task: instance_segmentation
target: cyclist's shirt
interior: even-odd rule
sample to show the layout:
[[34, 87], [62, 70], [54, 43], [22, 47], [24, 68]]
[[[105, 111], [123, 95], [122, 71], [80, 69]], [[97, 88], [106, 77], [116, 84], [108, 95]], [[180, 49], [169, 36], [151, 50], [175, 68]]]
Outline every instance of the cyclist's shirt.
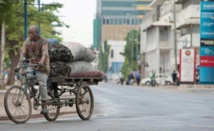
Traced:
[[151, 80], [155, 79], [155, 73], [153, 73], [151, 77]]
[[48, 45], [45, 39], [40, 37], [39, 36], [39, 40], [36, 43], [32, 44], [29, 38], [25, 40], [22, 48], [21, 61], [23, 58], [22, 54], [23, 55], [26, 56], [26, 59], [35, 58], [39, 59], [35, 61], [35, 60], [31, 62], [31, 64], [35, 64], [39, 62], [44, 54], [45, 55], [47, 56], [45, 62], [46, 69], [42, 68], [38, 69], [38, 71], [39, 71], [48, 75], [49, 75], [50, 69], [49, 64], [50, 66], [50, 63], [48, 51]]

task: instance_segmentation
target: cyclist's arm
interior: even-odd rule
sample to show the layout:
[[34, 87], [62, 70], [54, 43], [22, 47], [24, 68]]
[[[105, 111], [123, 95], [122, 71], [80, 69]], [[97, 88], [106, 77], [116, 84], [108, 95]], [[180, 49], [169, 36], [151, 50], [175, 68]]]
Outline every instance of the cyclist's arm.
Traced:
[[19, 61], [18, 66], [19, 68], [21, 66], [23, 59], [27, 57], [27, 46], [28, 40], [28, 39], [24, 41], [26, 42], [24, 42], [22, 47], [21, 50]]
[[48, 55], [48, 44], [45, 42], [42, 46], [42, 57], [40, 61], [39, 60], [39, 64], [44, 65], [45, 65], [45, 60], [47, 59]]

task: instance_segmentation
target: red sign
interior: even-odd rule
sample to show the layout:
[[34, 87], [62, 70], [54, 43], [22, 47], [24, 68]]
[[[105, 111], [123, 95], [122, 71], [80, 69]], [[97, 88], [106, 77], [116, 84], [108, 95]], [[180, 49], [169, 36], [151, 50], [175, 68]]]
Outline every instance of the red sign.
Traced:
[[214, 67], [214, 56], [200, 56], [200, 66], [210, 67]]

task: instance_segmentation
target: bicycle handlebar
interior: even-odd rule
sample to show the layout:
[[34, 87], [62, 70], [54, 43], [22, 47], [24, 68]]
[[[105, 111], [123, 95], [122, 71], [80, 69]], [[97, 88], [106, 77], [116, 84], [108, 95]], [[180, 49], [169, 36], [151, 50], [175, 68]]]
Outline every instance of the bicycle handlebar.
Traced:
[[46, 67], [43, 65], [37, 64], [39, 63], [35, 64], [27, 64], [27, 63], [33, 61], [31, 60], [36, 60], [36, 58], [33, 58], [29, 59], [25, 59], [21, 62], [26, 64], [28, 65], [26, 65], [18, 67], [15, 68], [15, 72], [17, 72], [15, 73], [20, 72], [18, 71], [22, 68], [32, 67], [37, 70], [38, 69], [41, 67], [45, 67], [44, 68]]

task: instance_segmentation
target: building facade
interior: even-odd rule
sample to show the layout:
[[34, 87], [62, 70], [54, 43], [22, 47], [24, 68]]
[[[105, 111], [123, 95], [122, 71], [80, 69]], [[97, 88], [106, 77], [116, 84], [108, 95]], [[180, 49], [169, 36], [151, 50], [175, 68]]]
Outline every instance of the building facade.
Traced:
[[[161, 73], [170, 74], [179, 66], [179, 49], [186, 48], [199, 48], [199, 32], [200, 10], [199, 5], [201, 0], [153, 0], [149, 6], [153, 9], [146, 14], [141, 25], [141, 49], [142, 61], [148, 63], [149, 66], [147, 67], [142, 66], [143, 77], [147, 77], [153, 70], [157, 73]], [[174, 18], [175, 15], [175, 20]]]
[[152, 0], [97, 0], [97, 10], [96, 17], [94, 21], [94, 34], [93, 38], [94, 42], [93, 45], [94, 49], [98, 49], [100, 44], [106, 40], [119, 40], [117, 41], [125, 40], [127, 33], [134, 29], [139, 31], [140, 26], [139, 26], [145, 14], [149, 10], [148, 5], [151, 1]]
[[119, 53], [124, 52], [125, 44], [126, 46], [126, 41], [114, 41], [110, 40], [108, 41], [107, 42], [109, 46], [110, 44], [110, 51], [109, 55], [108, 62], [109, 71], [113, 73], [118, 73], [122, 70], [122, 66], [123, 66], [125, 60], [124, 56]]

